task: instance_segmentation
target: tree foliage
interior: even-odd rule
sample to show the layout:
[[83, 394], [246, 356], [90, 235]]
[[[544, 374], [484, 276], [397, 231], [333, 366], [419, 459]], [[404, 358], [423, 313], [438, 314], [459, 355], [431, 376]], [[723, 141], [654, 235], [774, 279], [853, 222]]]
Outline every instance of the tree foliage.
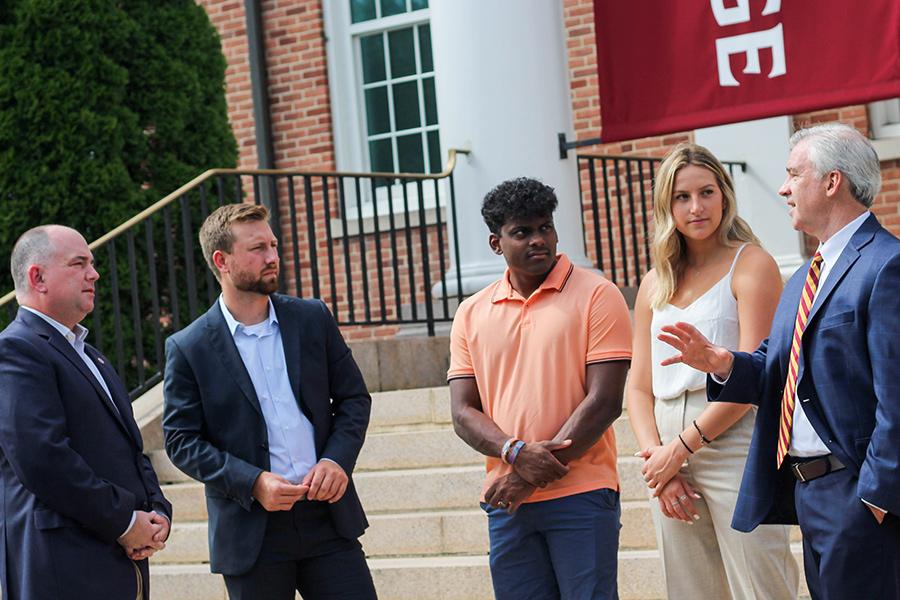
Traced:
[[0, 265], [0, 293], [13, 288], [7, 266], [10, 251], [17, 236], [34, 225], [53, 222], [76, 227], [91, 241], [208, 168], [235, 166], [237, 155], [236, 144], [228, 123], [224, 89], [225, 62], [217, 33], [203, 8], [188, 0], [1, 0], [0, 5]]

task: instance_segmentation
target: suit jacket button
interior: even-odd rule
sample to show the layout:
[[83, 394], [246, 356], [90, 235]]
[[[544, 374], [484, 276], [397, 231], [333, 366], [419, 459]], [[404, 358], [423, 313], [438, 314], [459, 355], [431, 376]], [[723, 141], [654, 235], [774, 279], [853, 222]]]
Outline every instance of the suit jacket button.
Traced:
[[260, 446], [262, 449], [267, 450], [268, 450], [268, 444], [264, 443], [263, 442]]

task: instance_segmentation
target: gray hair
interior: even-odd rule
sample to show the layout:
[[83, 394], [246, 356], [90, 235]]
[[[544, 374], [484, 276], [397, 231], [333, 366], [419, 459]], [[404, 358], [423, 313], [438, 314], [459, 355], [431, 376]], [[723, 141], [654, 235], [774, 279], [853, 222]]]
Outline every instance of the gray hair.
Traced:
[[799, 130], [790, 137], [790, 146], [792, 150], [799, 142], [806, 142], [808, 151], [808, 157], [818, 176], [822, 177], [832, 171], [839, 171], [847, 178], [851, 195], [866, 208], [870, 207], [881, 186], [881, 173], [879, 159], [870, 141], [855, 129], [844, 124], [830, 123]]
[[17, 297], [29, 293], [28, 276], [28, 268], [34, 264], [40, 264], [50, 256], [55, 251], [48, 232], [54, 225], [43, 225], [28, 230], [19, 237], [11, 253], [10, 264], [11, 272]]

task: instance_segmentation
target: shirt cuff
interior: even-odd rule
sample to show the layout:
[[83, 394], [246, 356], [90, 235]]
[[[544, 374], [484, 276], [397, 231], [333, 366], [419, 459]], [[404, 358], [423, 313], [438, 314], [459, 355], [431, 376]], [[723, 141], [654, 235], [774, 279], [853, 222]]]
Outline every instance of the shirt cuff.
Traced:
[[878, 510], [886, 514], [888, 513], [888, 511], [862, 498], [861, 497], [861, 501], [868, 506], [869, 506]]
[[724, 379], [720, 378], [714, 373], [710, 373], [711, 379], [716, 383], [720, 385], [725, 385], [729, 379], [732, 372], [733, 372], [733, 367]]
[[328, 461], [338, 466], [343, 470], [343, 467], [336, 461], [332, 459], [326, 457], [322, 457], [320, 460]]
[[125, 531], [119, 536], [119, 539], [126, 536], [132, 529], [135, 523], [137, 514], [137, 511], [133, 511], [131, 519], [129, 524]]

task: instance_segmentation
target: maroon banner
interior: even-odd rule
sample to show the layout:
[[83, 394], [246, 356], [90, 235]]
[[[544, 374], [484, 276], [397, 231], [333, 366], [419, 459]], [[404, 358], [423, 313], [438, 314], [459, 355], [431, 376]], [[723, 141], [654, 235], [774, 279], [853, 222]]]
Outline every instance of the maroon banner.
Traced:
[[900, 0], [594, 0], [603, 138], [605, 142], [649, 136], [695, 128], [855, 104], [900, 96]]

